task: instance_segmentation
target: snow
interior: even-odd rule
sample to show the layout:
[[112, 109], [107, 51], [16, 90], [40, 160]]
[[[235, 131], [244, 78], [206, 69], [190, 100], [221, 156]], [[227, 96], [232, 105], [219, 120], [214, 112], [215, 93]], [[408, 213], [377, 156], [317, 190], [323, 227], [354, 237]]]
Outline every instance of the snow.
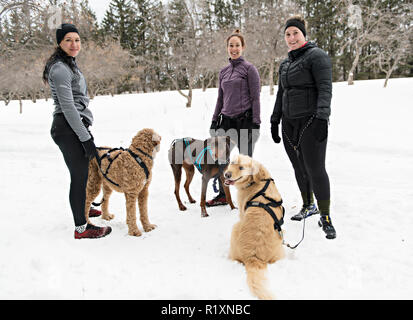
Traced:
[[[189, 210], [180, 213], [173, 193], [174, 183], [166, 152], [173, 139], [185, 137], [206, 138], [217, 96], [217, 89], [209, 89], [205, 92], [195, 89], [192, 109], [185, 108], [185, 99], [176, 92], [168, 92], [95, 97], [90, 105], [96, 119], [92, 129], [97, 145], [128, 147], [133, 136], [143, 127], [153, 127], [162, 137], [161, 150], [156, 157], [149, 199], [149, 218], [158, 228], [137, 238], [127, 235], [125, 202], [123, 194], [113, 193], [109, 210], [116, 215], [113, 221], [91, 218], [96, 225], [109, 225], [114, 229], [108, 237], [96, 240], [77, 240], [73, 238], [74, 226], [68, 199], [69, 175], [60, 152], [50, 137], [52, 100], [23, 101], [23, 113], [19, 115], [19, 104], [15, 100], [7, 106], [0, 103], [0, 251], [0, 299], [232, 299], [239, 300], [254, 299], [247, 287], [245, 269], [241, 264], [228, 259], [229, 243], [232, 227], [238, 219], [238, 211], [228, 207], [208, 208], [209, 218], [201, 218], [199, 204], [202, 177], [197, 172], [190, 187], [197, 204], [189, 204], [181, 185], [181, 196]], [[390, 80], [388, 88], [383, 88], [383, 80], [356, 81], [354, 86], [334, 82], [327, 159], [326, 163], [331, 182], [332, 198], [331, 216], [337, 231], [337, 240], [327, 240], [318, 225], [316, 216], [306, 220], [305, 239], [295, 251], [286, 248], [286, 258], [268, 267], [269, 287], [278, 299], [411, 299], [413, 295], [413, 222], [410, 202], [413, 198], [413, 153], [411, 139], [413, 132], [412, 120], [413, 78]], [[288, 219], [301, 208], [300, 194], [296, 185], [292, 167], [281, 144], [275, 145], [271, 140], [269, 120], [276, 96], [269, 96], [269, 87], [263, 87], [261, 98], [261, 134], [254, 157], [269, 169], [283, 198], [286, 211], [285, 228], [287, 242], [294, 244], [301, 239], [302, 223]], [[210, 182], [207, 199], [214, 196]], [[236, 201], [236, 189], [231, 189], [232, 196]]]

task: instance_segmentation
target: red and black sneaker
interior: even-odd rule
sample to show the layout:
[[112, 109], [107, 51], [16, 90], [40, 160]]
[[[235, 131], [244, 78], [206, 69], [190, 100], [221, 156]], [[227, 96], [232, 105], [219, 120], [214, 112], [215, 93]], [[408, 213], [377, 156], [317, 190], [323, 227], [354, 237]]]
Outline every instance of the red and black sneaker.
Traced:
[[97, 217], [101, 216], [102, 212], [101, 211], [96, 209], [92, 207], [90, 207], [89, 213], [89, 217]]
[[209, 207], [224, 205], [226, 205], [228, 204], [226, 198], [226, 196], [220, 194], [213, 199], [206, 202], [206, 206]]
[[89, 238], [91, 239], [104, 237], [109, 234], [112, 230], [110, 226], [102, 227], [95, 226], [91, 224], [87, 224], [85, 231], [80, 233], [79, 232], [75, 230], [75, 231], [74, 235], [75, 239], [80, 239]]

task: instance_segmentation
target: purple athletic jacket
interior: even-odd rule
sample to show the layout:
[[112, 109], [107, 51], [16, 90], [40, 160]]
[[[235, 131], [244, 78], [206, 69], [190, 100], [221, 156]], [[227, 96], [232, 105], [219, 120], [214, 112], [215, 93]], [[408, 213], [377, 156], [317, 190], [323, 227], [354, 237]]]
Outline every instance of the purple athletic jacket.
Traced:
[[241, 114], [247, 110], [252, 108], [253, 118], [253, 122], [257, 124], [261, 124], [260, 117], [260, 79], [258, 71], [254, 65], [247, 61], [242, 56], [236, 60], [229, 59], [229, 64], [220, 71], [219, 78], [219, 88], [218, 97], [214, 114], [212, 120], [217, 121], [220, 113], [230, 117], [234, 117]]

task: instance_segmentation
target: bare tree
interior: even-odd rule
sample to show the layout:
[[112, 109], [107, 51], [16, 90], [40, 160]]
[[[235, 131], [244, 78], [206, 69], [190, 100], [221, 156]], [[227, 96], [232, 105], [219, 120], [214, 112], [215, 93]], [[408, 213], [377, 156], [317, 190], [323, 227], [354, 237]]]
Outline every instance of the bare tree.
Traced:
[[261, 70], [261, 74], [268, 74], [267, 82], [270, 87], [270, 94], [274, 95], [274, 73], [282, 59], [286, 57], [287, 48], [283, 39], [283, 28], [285, 24], [285, 20], [292, 15], [298, 13], [298, 8], [294, 1], [284, 0], [268, 0], [259, 2], [251, 1], [245, 4], [251, 14], [245, 24], [245, 33], [248, 39], [248, 47], [246, 52], [250, 60]]
[[365, 0], [358, 1], [357, 5], [353, 5], [353, 0], [336, 0], [347, 3], [341, 15], [341, 20], [347, 25], [349, 32], [348, 39], [344, 38], [340, 51], [341, 54], [348, 46], [354, 53], [353, 61], [349, 72], [347, 81], [349, 85], [354, 84], [354, 74], [360, 60], [363, 48], [382, 35], [384, 22], [389, 18], [389, 13], [380, 8], [381, 0], [373, 0], [369, 1]]
[[128, 51], [124, 50], [118, 42], [107, 40], [104, 46], [100, 46], [93, 42], [89, 42], [84, 45], [78, 59], [78, 64], [88, 83], [88, 92], [91, 98], [99, 94], [111, 94], [112, 96], [117, 93], [117, 88], [125, 84], [131, 76], [129, 72], [132, 61]]
[[[153, 52], [149, 55], [138, 57], [145, 65], [152, 65], [161, 68], [179, 94], [187, 99], [186, 107], [191, 107], [192, 101], [192, 92], [195, 84], [198, 79], [198, 69], [200, 57], [200, 49], [203, 42], [203, 38], [200, 31], [201, 30], [200, 9], [197, 4], [196, 0], [178, 0], [174, 3], [181, 8], [180, 12], [181, 16], [176, 16], [177, 12], [172, 12], [168, 6], [164, 16], [158, 17], [158, 21], [152, 22], [161, 26], [151, 29], [158, 42], [159, 40], [162, 44], [161, 50]], [[189, 92], [184, 93], [185, 86]]]
[[386, 78], [383, 86], [386, 87], [389, 79], [393, 72], [402, 62], [406, 58], [411, 54], [413, 47], [413, 25], [411, 24], [413, 13], [413, 5], [409, 4], [408, 5], [400, 7], [400, 14], [396, 16], [394, 15], [384, 23], [380, 37], [373, 39], [376, 46], [377, 47], [376, 52], [371, 58], [370, 65], [373, 64], [377, 66], [380, 70], [386, 74]]

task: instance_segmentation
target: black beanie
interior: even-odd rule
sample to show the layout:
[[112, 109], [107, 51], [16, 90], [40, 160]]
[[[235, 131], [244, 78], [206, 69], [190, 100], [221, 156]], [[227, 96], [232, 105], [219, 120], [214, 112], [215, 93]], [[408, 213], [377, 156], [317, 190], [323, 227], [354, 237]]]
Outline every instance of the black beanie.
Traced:
[[297, 19], [292, 19], [287, 21], [284, 31], [284, 33], [286, 29], [291, 26], [294, 26], [301, 30], [301, 31], [303, 34], [305, 38], [306, 36], [305, 24], [301, 21]]
[[57, 44], [61, 44], [60, 43], [63, 39], [67, 33], [74, 32], [79, 33], [76, 27], [72, 24], [68, 24], [64, 23], [63, 25], [62, 23], [56, 31], [56, 38]]

